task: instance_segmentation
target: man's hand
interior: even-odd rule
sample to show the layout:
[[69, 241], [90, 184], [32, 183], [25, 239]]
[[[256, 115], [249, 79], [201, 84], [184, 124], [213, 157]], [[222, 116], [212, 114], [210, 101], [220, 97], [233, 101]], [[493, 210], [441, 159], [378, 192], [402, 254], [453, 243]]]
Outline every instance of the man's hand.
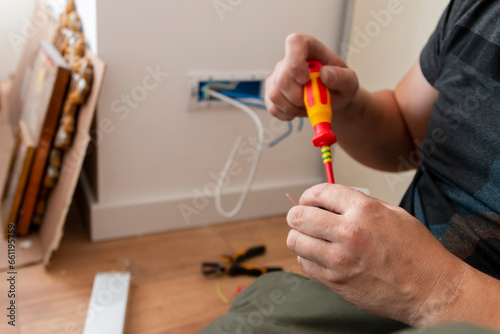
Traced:
[[333, 112], [332, 129], [337, 136], [340, 144], [348, 154], [361, 163], [376, 169], [401, 172], [409, 167], [401, 165], [401, 158], [408, 159], [424, 140], [433, 104], [438, 96], [438, 91], [427, 82], [421, 70], [418, 60], [394, 90], [388, 90], [372, 93], [360, 88], [356, 73], [348, 67], [342, 59], [313, 37], [304, 35], [292, 34], [287, 38], [285, 58], [277, 64], [273, 74], [267, 79], [265, 99], [266, 105], [271, 114], [281, 120], [291, 120], [296, 117], [307, 115], [304, 105], [303, 87], [309, 80], [308, 60], [319, 60], [323, 65], [320, 75], [322, 80], [332, 93], [332, 106]]
[[433, 324], [452, 307], [456, 300], [461, 287], [464, 274], [468, 269], [467, 265], [447, 251], [420, 222], [403, 210], [369, 197], [358, 191], [347, 187], [338, 185], [322, 184], [307, 190], [300, 199], [300, 205], [291, 209], [287, 218], [288, 223], [291, 228], [287, 242], [288, 248], [298, 255], [298, 261], [309, 275], [328, 287], [359, 308], [367, 312], [401, 321], [414, 326]]
[[332, 108], [337, 111], [344, 109], [351, 101], [358, 90], [359, 84], [355, 72], [348, 68], [344, 61], [337, 55], [329, 50], [325, 45], [312, 37], [304, 35], [292, 34], [286, 39], [286, 54], [284, 59], [277, 64], [273, 74], [267, 79], [265, 99], [266, 105], [271, 114], [281, 120], [291, 120], [298, 116], [307, 116], [304, 104], [303, 90], [305, 85], [309, 80], [309, 70], [307, 64], [307, 60], [318, 60], [324, 65], [321, 71], [321, 78], [323, 82], [332, 92]]

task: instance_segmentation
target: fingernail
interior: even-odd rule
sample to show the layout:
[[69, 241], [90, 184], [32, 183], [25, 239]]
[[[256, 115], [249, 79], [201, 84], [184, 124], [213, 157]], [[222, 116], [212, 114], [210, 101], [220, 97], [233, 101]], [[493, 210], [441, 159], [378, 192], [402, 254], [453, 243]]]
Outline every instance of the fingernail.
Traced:
[[328, 85], [332, 85], [336, 82], [337, 78], [337, 76], [336, 71], [332, 68], [324, 68], [323, 73], [323, 79], [324, 83]]

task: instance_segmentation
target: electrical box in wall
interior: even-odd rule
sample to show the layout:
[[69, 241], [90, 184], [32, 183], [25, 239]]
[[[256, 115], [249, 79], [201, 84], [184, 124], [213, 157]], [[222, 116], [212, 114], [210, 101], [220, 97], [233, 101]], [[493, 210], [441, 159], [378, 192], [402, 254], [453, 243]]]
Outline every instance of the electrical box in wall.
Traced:
[[204, 91], [207, 86], [213, 85], [234, 86], [230, 90], [234, 93], [245, 95], [264, 97], [265, 81], [272, 72], [266, 71], [255, 71], [253, 72], [234, 72], [236, 73], [224, 72], [212, 73], [208, 72], [192, 73], [188, 74], [188, 80], [190, 88], [189, 104], [190, 110], [204, 109], [214, 107], [224, 107], [226, 104], [206, 96]]

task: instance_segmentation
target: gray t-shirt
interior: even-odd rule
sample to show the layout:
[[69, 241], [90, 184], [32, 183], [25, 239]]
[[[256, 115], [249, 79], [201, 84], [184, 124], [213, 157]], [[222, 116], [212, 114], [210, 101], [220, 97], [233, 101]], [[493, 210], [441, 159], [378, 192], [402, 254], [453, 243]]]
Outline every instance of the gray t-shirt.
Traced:
[[500, 1], [486, 0], [452, 0], [421, 55], [420, 62], [424, 76], [440, 93], [433, 107], [430, 123], [420, 153], [421, 165], [413, 182], [402, 201], [401, 206], [417, 217], [442, 243], [451, 252], [482, 272], [500, 279]]

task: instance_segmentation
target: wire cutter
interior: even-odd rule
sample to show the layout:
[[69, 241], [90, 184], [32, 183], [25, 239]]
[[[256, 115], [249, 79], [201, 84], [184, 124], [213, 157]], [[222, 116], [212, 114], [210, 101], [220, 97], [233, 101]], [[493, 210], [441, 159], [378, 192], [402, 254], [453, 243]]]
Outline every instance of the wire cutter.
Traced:
[[206, 276], [213, 276], [211, 275], [219, 276], [225, 274], [232, 276], [242, 275], [259, 276], [269, 272], [282, 271], [282, 268], [278, 267], [266, 267], [254, 265], [244, 265], [240, 263], [255, 256], [264, 254], [266, 249], [265, 246], [259, 246], [240, 251], [231, 256], [223, 256], [220, 262], [214, 263], [206, 262], [202, 264], [202, 273]]

